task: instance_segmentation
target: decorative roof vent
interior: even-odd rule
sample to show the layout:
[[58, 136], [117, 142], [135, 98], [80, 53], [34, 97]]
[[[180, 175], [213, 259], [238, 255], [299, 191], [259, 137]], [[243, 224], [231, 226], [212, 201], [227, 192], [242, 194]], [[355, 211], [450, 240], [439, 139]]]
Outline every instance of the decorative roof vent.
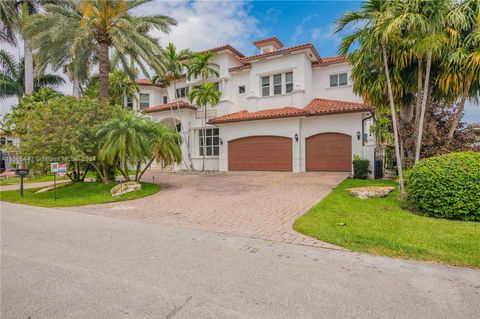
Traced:
[[284, 46], [277, 37], [266, 38], [268, 39], [259, 40], [252, 43], [259, 49], [261, 54], [275, 51], [284, 47]]

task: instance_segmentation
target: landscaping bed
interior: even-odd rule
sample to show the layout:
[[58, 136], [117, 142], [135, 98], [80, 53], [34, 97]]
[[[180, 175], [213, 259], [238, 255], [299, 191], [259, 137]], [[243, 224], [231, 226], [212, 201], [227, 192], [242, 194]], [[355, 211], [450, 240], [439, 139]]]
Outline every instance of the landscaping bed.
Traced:
[[446, 220], [417, 215], [404, 208], [402, 204], [398, 199], [397, 189], [384, 198], [359, 199], [349, 194], [347, 189], [354, 187], [369, 186], [396, 186], [395, 182], [379, 180], [361, 180], [347, 179], [338, 186], [323, 200], [295, 222], [294, 229], [304, 234], [354, 251], [387, 256], [436, 262], [440, 262], [448, 264], [480, 268], [480, 223]]
[[135, 199], [147, 196], [155, 193], [160, 190], [160, 186], [155, 184], [143, 183], [141, 190], [114, 197], [110, 193], [111, 188], [117, 183], [108, 183], [108, 184], [93, 182], [79, 182], [68, 186], [57, 189], [57, 199], [54, 198], [54, 190], [41, 193], [34, 193], [39, 189], [24, 189], [24, 197], [19, 197], [19, 190], [4, 191], [0, 193], [0, 200], [8, 202], [46, 207], [61, 207], [97, 204]]

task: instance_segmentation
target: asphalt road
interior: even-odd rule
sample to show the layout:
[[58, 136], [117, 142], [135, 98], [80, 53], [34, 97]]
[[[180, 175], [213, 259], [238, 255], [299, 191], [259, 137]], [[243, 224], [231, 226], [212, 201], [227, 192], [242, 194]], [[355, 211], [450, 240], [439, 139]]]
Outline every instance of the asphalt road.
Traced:
[[35, 208], [1, 202], [1, 318], [8, 318], [295, 318], [478, 318], [480, 311], [480, 272], [475, 270], [422, 263], [259, 240], [201, 231], [51, 209]]

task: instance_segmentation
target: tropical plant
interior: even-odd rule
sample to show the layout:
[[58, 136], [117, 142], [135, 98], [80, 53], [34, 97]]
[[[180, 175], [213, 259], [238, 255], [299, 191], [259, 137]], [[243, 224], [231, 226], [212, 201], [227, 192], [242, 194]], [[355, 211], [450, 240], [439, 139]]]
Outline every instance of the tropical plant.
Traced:
[[24, 86], [26, 94], [31, 94], [34, 89], [34, 74], [33, 57], [30, 42], [30, 38], [22, 33], [22, 28], [26, 21], [28, 20], [29, 16], [39, 11], [39, 7], [42, 5], [56, 0], [13, 0], [9, 1], [1, 1], [0, 10], [1, 27], [0, 34], [11, 44], [16, 46], [17, 43], [15, 35], [19, 31], [23, 38], [23, 47], [24, 53], [23, 57], [25, 61], [24, 76], [25, 81]]
[[53, 96], [52, 92], [44, 92], [42, 97], [39, 92], [22, 98], [18, 106], [13, 109], [9, 117], [9, 126], [14, 128], [13, 133], [21, 138], [22, 142], [21, 155], [31, 160], [25, 163], [29, 166], [44, 166], [55, 159], [69, 164], [69, 177], [75, 181], [82, 181], [89, 170], [93, 168], [101, 177], [103, 181], [108, 181], [109, 165], [101, 160], [98, 155], [98, 141], [96, 137], [97, 126], [114, 117], [118, 111], [118, 107], [103, 104], [97, 100], [84, 98], [78, 99], [71, 96], [48, 98], [48, 95]]
[[460, 5], [459, 9], [466, 19], [467, 27], [459, 33], [455, 40], [447, 48], [446, 58], [442, 62], [442, 70], [438, 80], [440, 88], [444, 93], [459, 98], [455, 100], [456, 107], [452, 122], [448, 131], [448, 144], [453, 143], [453, 138], [461, 119], [467, 99], [478, 95], [480, 81], [480, 1], [476, 0], [468, 0]]
[[[183, 77], [184, 63], [188, 64], [188, 60], [190, 53], [188, 49], [177, 51], [177, 50], [173, 43], [169, 43], [166, 48], [162, 49], [160, 57], [162, 60], [163, 69], [157, 71], [157, 75], [152, 80], [155, 82], [159, 82], [165, 85], [166, 87], [173, 86], [175, 100], [178, 117], [181, 123], [180, 127], [186, 146], [188, 158], [190, 162], [190, 168], [193, 169], [193, 164], [191, 159], [189, 141], [182, 116], [182, 112], [180, 110], [180, 100], [175, 96], [177, 91], [176, 82]], [[169, 104], [175, 127], [177, 127], [176, 119], [173, 113], [172, 104]], [[166, 92], [168, 101], [171, 101], [167, 88]]]
[[[361, 94], [365, 101], [372, 105], [380, 105], [385, 103], [385, 80], [386, 82], [386, 88], [392, 121], [395, 149], [399, 173], [400, 189], [403, 194], [404, 188], [403, 174], [399, 143], [398, 124], [394, 98], [394, 92], [392, 87], [388, 54], [389, 42], [389, 38], [385, 36], [386, 21], [384, 17], [388, 17], [389, 5], [388, 1], [369, 0], [364, 3], [359, 11], [355, 12], [347, 12], [336, 22], [336, 33], [344, 31], [348, 25], [363, 25], [358, 30], [344, 38], [339, 51], [342, 55], [346, 56], [354, 43], [359, 43], [360, 47], [353, 55], [353, 59], [359, 61], [365, 60], [369, 62], [364, 64], [367, 65], [373, 63], [377, 65], [383, 64], [384, 78], [376, 78], [381, 80], [375, 83], [361, 82], [369, 86], [358, 88], [358, 83], [354, 90]], [[380, 46], [380, 55], [378, 51], [378, 45]]]
[[[145, 172], [150, 166], [154, 160], [158, 160], [162, 159], [168, 163], [181, 161], [181, 149], [180, 151], [181, 137], [175, 130], [166, 127], [144, 116], [129, 110], [123, 110], [119, 115], [113, 118], [101, 126], [97, 133], [97, 137], [100, 141], [99, 152], [99, 157], [106, 162], [116, 166], [127, 182], [130, 180], [129, 171], [129, 167], [135, 167], [136, 171], [134, 180], [139, 181]], [[146, 165], [142, 169], [142, 163]]]
[[472, 151], [455, 153], [423, 159], [411, 169], [408, 180], [409, 198], [417, 208], [429, 216], [452, 219], [457, 219], [475, 221], [480, 221], [480, 203], [478, 195], [480, 192], [480, 153]]
[[419, 161], [422, 142], [425, 112], [430, 94], [429, 90], [431, 86], [430, 81], [432, 62], [435, 57], [441, 57], [445, 47], [450, 43], [455, 42], [460, 31], [468, 27], [467, 20], [456, 1], [454, 0], [432, 1], [426, 2], [422, 0], [395, 1], [391, 6], [389, 12], [390, 16], [385, 18], [386, 22], [384, 34], [388, 39], [395, 39], [404, 36], [406, 32], [414, 37], [418, 44], [415, 48], [420, 56], [426, 56], [426, 65], [420, 113], [415, 155], [415, 162]]
[[15, 34], [16, 28], [19, 24], [19, 18], [17, 5], [15, 1], [0, 1], [0, 40], [11, 44], [12, 45], [17, 45], [17, 40]]
[[100, 159], [112, 165], [115, 165], [127, 182], [130, 180], [129, 173], [129, 167], [134, 163], [145, 161], [148, 151], [148, 128], [145, 124], [145, 120], [139, 115], [130, 111], [122, 111], [120, 115], [112, 119], [101, 126], [97, 133], [97, 137], [100, 141], [99, 150], [99, 155]]
[[150, 150], [150, 158], [143, 169], [140, 171], [141, 163], [137, 163], [135, 179], [139, 181], [154, 161], [158, 163], [161, 159], [164, 164], [168, 165], [175, 162], [178, 163], [182, 161], [181, 143], [182, 143], [181, 137], [176, 130], [160, 124], [148, 119], [147, 123], [150, 132], [148, 141]]
[[215, 56], [215, 52], [210, 51], [203, 52], [191, 53], [189, 63], [188, 61], [187, 68], [188, 72], [187, 74], [190, 81], [192, 77], [196, 78], [200, 78], [203, 84], [208, 78], [213, 76], [217, 77], [219, 76], [218, 69], [218, 65], [212, 62], [212, 60]]
[[78, 1], [70, 0], [56, 2], [45, 4], [43, 8], [40, 12], [29, 17], [22, 29], [23, 33], [30, 38], [30, 46], [35, 49], [34, 61], [35, 60], [38, 71], [44, 70], [47, 66], [51, 66], [54, 71], [61, 70], [66, 73], [73, 84], [73, 95], [80, 98], [81, 84], [87, 80], [91, 67], [96, 59], [96, 47], [93, 37], [83, 37], [79, 41], [83, 42], [73, 46], [80, 28], [83, 16]]
[[124, 105], [124, 98], [137, 99], [137, 95], [139, 91], [138, 86], [135, 82], [131, 80], [126, 72], [117, 70], [110, 73], [109, 78], [109, 99], [111, 104]]
[[[0, 50], [0, 98], [17, 97], [20, 99], [26, 93], [25, 88], [25, 83], [24, 79], [25, 73], [24, 71], [25, 67], [24, 58], [20, 61], [16, 61], [13, 56], [4, 50]], [[60, 85], [65, 83], [62, 77], [54, 74], [38, 74], [34, 79], [34, 91], [36, 91], [42, 87], [55, 88]]]
[[162, 68], [157, 57], [160, 51], [158, 40], [148, 33], [156, 28], [163, 32], [169, 32], [171, 26], [176, 24], [175, 20], [169, 17], [161, 15], [135, 16], [129, 13], [129, 11], [137, 8], [146, 2], [139, 0], [131, 1], [121, 0], [117, 1], [99, 0], [85, 0], [80, 2], [80, 10], [82, 14], [82, 20], [77, 34], [73, 43], [73, 50], [92, 37], [98, 46], [100, 85], [100, 96], [102, 101], [106, 102], [108, 98], [109, 54], [109, 48], [113, 47], [120, 56], [123, 63], [127, 63], [124, 54], [128, 54], [135, 59], [146, 61], [153, 69], [157, 70]]
[[205, 169], [206, 143], [206, 127], [207, 109], [207, 105], [210, 105], [210, 107], [214, 107], [220, 102], [221, 92], [218, 91], [215, 84], [209, 81], [193, 87], [189, 94], [189, 100], [200, 108], [204, 108], [204, 124], [202, 130], [202, 156], [203, 160], [202, 167], [202, 171], [206, 170]]

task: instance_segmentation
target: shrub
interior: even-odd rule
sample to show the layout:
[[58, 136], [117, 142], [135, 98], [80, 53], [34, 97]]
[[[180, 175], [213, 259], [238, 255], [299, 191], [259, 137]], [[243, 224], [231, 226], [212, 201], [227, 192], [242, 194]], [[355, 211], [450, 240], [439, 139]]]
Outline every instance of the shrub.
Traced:
[[453, 219], [458, 219], [468, 221], [480, 221], [480, 153], [470, 151], [466, 152], [452, 153], [445, 155], [428, 158], [420, 161], [411, 169], [408, 179], [408, 198], [416, 208], [428, 215], [434, 217]]
[[369, 172], [369, 160], [363, 160], [357, 155], [355, 155], [353, 160], [354, 178], [363, 179], [367, 179]]

